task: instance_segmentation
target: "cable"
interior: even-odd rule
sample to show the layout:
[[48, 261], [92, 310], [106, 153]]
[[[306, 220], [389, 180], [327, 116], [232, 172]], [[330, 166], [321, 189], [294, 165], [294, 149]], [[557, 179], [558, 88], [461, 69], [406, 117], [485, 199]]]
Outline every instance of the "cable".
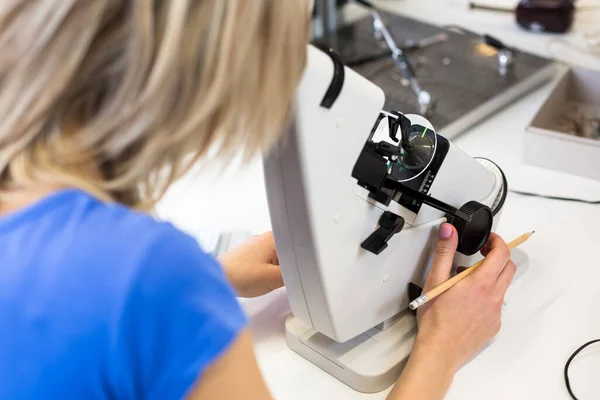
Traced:
[[513, 8], [507, 8], [491, 6], [474, 2], [470, 1], [472, 2], [469, 2], [469, 9], [473, 10], [476, 9], [487, 11], [515, 13], [515, 9]]
[[571, 363], [578, 354], [583, 350], [592, 344], [599, 343], [600, 339], [596, 339], [586, 343], [577, 349], [569, 358], [565, 365], [564, 372], [564, 377], [566, 386], [570, 396], [574, 400], [578, 400], [574, 393], [573, 393], [568, 374], [569, 368]]
[[552, 200], [571, 202], [581, 203], [595, 205], [600, 205], [600, 200], [589, 200], [574, 198], [546, 195], [539, 194], [510, 189], [509, 192], [519, 195], [523, 196], [540, 198]]

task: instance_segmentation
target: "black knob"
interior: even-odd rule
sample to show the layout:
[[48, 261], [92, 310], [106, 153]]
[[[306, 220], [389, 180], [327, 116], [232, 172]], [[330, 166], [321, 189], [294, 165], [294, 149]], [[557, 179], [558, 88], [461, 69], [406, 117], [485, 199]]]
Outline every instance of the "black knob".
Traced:
[[470, 201], [461, 207], [459, 210], [464, 218], [448, 217], [449, 222], [453, 224], [457, 230], [459, 239], [457, 250], [461, 253], [467, 255], [472, 255], [478, 252], [484, 246], [488, 239], [492, 229], [493, 223], [493, 215], [491, 209], [487, 206], [475, 201]]

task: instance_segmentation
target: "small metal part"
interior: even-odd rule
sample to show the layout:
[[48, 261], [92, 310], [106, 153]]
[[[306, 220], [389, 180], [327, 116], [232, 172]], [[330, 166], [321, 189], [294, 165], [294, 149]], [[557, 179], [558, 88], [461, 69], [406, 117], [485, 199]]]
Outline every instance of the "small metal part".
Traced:
[[514, 58], [513, 52], [508, 49], [503, 49], [498, 52], [498, 71], [501, 76], [506, 76], [510, 67], [512, 66]]
[[431, 96], [429, 92], [422, 90], [418, 93], [418, 101], [420, 109], [420, 113], [424, 115], [428, 115], [430, 112], [432, 108], [433, 101]]
[[442, 64], [445, 66], [447, 66], [451, 65], [452, 62], [450, 58], [448, 57], [444, 57], [442, 60]]
[[374, 38], [378, 41], [379, 41], [383, 40], [383, 36], [381, 32], [377, 29], [376, 22], [377, 21], [373, 20], [373, 32]]
[[432, 36], [416, 40], [412, 39], [406, 40], [403, 45], [404, 50], [411, 50], [424, 48], [429, 46], [443, 42], [448, 41], [448, 35], [444, 33], [440, 33]]
[[448, 41], [449, 37], [446, 33], [440, 33], [428, 38], [421, 39], [418, 43], [420, 48], [443, 42]]

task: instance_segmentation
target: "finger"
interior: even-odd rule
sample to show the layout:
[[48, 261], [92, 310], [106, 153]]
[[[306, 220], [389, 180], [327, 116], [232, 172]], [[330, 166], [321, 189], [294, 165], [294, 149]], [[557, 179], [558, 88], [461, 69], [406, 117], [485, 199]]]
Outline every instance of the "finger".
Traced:
[[511, 257], [510, 251], [502, 238], [496, 234], [492, 233], [487, 244], [490, 250], [489, 250], [482, 266], [476, 271], [473, 273], [479, 275], [477, 279], [481, 278], [495, 282]]
[[515, 263], [511, 260], [509, 260], [499, 276], [496, 285], [496, 289], [503, 297], [514, 278], [516, 271], [516, 267]]
[[281, 270], [279, 266], [271, 264], [266, 264], [264, 267], [264, 281], [263, 281], [266, 285], [271, 291], [279, 288], [284, 286], [284, 283]]
[[429, 271], [425, 284], [424, 291], [428, 291], [449, 279], [455, 253], [457, 248], [458, 240], [458, 236], [455, 228], [450, 224], [446, 223], [442, 225], [440, 229], [438, 242], [435, 250], [433, 262]]

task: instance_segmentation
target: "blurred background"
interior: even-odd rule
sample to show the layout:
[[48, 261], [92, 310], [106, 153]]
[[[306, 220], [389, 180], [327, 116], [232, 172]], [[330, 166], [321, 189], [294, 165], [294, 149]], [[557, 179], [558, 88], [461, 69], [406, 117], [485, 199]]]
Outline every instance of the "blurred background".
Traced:
[[[479, 0], [474, 2], [463, 0], [373, 0], [372, 4], [403, 55], [407, 67], [403, 71], [393, 59], [389, 46], [374, 27], [373, 10], [364, 2], [352, 0], [315, 0], [312, 39], [314, 43], [333, 48], [339, 53], [345, 63], [381, 87], [386, 94], [386, 109], [410, 113], [426, 113], [439, 133], [453, 140], [470, 154], [495, 159], [506, 172], [513, 189], [541, 194], [600, 199], [600, 187], [594, 178], [567, 167], [563, 170], [551, 170], [541, 161], [527, 155], [532, 145], [536, 151], [543, 145], [528, 142], [527, 132], [537, 129], [532, 122], [552, 96], [558, 79], [573, 68], [600, 72], [600, 0], [558, 1]], [[171, 189], [158, 208], [158, 216], [171, 220], [182, 229], [196, 236], [207, 250], [219, 252], [249, 235], [270, 229], [261, 160], [257, 158], [247, 165], [234, 158], [226, 169], [212, 170], [201, 164]], [[538, 128], [594, 140], [600, 133], [592, 118], [576, 107], [557, 121], [540, 121]], [[556, 164], [554, 153], [548, 149], [546, 159]], [[423, 107], [423, 98], [430, 101], [429, 107]]]

